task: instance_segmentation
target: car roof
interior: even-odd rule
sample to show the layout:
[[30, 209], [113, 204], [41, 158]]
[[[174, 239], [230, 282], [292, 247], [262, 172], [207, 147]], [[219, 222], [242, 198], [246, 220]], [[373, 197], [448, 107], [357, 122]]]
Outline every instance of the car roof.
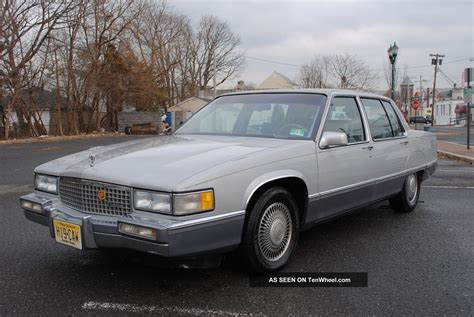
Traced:
[[237, 95], [258, 94], [269, 94], [294, 93], [305, 93], [324, 94], [329, 96], [334, 95], [364, 96], [367, 97], [382, 98], [388, 100], [389, 98], [382, 95], [375, 94], [370, 92], [346, 89], [323, 89], [301, 88], [296, 89], [279, 89], [257, 90], [237, 91], [224, 94], [217, 97]]

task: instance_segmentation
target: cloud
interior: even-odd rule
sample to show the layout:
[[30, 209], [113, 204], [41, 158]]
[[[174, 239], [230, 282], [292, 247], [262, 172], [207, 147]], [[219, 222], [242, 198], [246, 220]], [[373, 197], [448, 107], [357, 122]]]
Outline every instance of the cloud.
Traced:
[[[315, 55], [342, 53], [356, 54], [374, 69], [381, 69], [387, 62], [387, 50], [389, 45], [396, 41], [400, 48], [399, 66], [405, 65], [410, 67], [430, 64], [429, 54], [438, 52], [446, 55], [445, 61], [453, 61], [474, 56], [473, 21], [473, 5], [471, 1], [291, 1], [232, 1], [177, 0], [169, 2], [175, 9], [189, 16], [196, 23], [202, 15], [209, 14], [215, 15], [228, 22], [232, 29], [241, 39], [241, 48], [250, 56], [300, 65], [307, 62]], [[258, 83], [275, 70], [279, 71], [292, 78], [296, 76], [298, 68], [248, 59], [246, 70], [241, 75], [242, 79]], [[467, 61], [459, 63], [445, 64], [442, 69], [459, 83], [460, 73], [472, 63]], [[432, 77], [432, 67], [408, 68], [410, 76], [421, 75], [427, 78]], [[446, 86], [451, 83], [440, 78], [440, 84]], [[385, 81], [381, 79], [379, 85], [385, 89]]]

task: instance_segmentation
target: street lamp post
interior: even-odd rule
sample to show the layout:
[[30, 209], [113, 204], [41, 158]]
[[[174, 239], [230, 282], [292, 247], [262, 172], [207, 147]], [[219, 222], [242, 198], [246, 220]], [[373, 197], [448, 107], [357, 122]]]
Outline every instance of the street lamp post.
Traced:
[[394, 100], [395, 98], [395, 65], [398, 54], [399, 49], [395, 41], [394, 44], [390, 46], [387, 52], [388, 54], [391, 65], [391, 99]]

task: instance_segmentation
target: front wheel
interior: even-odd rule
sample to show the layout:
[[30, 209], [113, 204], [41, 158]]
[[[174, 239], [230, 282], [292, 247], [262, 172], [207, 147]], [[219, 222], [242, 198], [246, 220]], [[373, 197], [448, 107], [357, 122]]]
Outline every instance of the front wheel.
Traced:
[[244, 229], [241, 249], [250, 271], [259, 272], [269, 272], [277, 270], [287, 264], [294, 250], [297, 243], [299, 232], [299, 222], [297, 205], [289, 192], [283, 188], [271, 188], [264, 192], [249, 212]]
[[410, 212], [414, 210], [418, 202], [419, 197], [420, 193], [420, 181], [419, 176], [416, 172], [407, 176], [405, 180], [403, 188], [401, 192], [389, 200], [390, 205], [393, 210], [400, 212]]

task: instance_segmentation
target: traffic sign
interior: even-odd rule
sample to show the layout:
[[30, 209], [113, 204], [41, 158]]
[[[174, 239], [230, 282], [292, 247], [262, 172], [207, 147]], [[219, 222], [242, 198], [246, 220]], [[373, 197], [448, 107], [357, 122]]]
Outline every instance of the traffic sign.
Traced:
[[411, 105], [412, 109], [416, 111], [416, 109], [417, 111], [420, 105], [420, 102], [417, 100], [413, 100], [411, 103]]
[[468, 103], [472, 103], [473, 102], [472, 98], [473, 92], [472, 88], [464, 88], [463, 91], [463, 96], [464, 102]]

